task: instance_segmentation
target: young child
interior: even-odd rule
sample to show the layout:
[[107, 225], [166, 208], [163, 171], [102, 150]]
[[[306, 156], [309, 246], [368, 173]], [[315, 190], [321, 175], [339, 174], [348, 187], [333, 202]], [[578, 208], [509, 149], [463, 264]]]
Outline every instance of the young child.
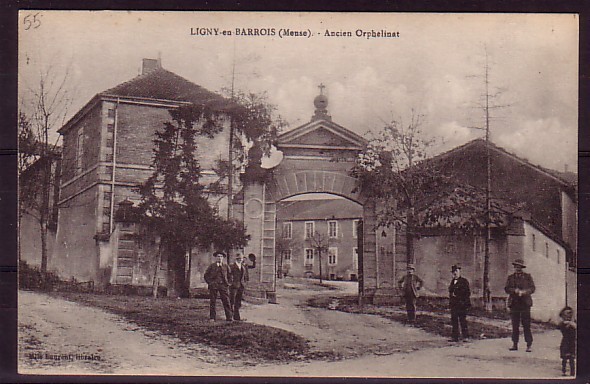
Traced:
[[571, 376], [575, 376], [575, 365], [576, 343], [576, 323], [573, 318], [573, 308], [567, 306], [560, 311], [559, 315], [562, 320], [559, 324], [558, 327], [562, 334], [562, 340], [560, 346], [560, 354], [562, 361], [562, 375], [566, 377], [566, 364], [569, 359], [570, 373]]

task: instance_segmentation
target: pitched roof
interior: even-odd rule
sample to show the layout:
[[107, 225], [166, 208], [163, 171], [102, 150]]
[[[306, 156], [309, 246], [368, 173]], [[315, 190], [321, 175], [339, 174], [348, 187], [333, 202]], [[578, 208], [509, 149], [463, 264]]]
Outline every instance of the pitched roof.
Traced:
[[140, 75], [128, 81], [97, 94], [87, 103], [67, 122], [57, 131], [63, 134], [76, 121], [87, 113], [90, 109], [94, 107], [99, 100], [107, 97], [132, 99], [144, 101], [152, 101], [165, 102], [176, 104], [191, 103], [201, 105], [208, 105], [214, 109], [221, 112], [228, 111], [239, 107], [236, 103], [187, 80], [179, 75], [162, 68], [157, 68], [145, 74]]
[[[319, 120], [314, 120], [310, 122], [283, 133], [277, 138], [279, 148], [287, 146], [303, 146], [307, 145], [296, 141], [316, 131], [323, 131], [332, 137], [332, 141], [337, 142], [342, 142], [336, 146], [345, 146], [354, 149], [362, 149], [367, 142], [367, 140], [354, 132], [347, 129], [338, 124], [328, 120], [321, 119]], [[335, 145], [328, 142], [326, 143], [317, 143], [329, 147]]]
[[100, 93], [101, 96], [127, 97], [133, 98], [152, 99], [196, 103], [201, 104], [208, 103], [219, 103], [222, 105], [229, 102], [229, 100], [200, 86], [193, 83], [174, 73], [162, 68], [158, 68]]
[[577, 184], [577, 174], [570, 172], [565, 173], [545, 168], [541, 166], [533, 164], [527, 160], [520, 157], [498, 146], [491, 141], [487, 142], [483, 139], [479, 138], [435, 156], [425, 161], [431, 161], [442, 160], [472, 147], [480, 147], [485, 148], [488, 144], [490, 149], [496, 152], [509, 157], [516, 161], [533, 169], [559, 182], [567, 187], [575, 187]]
[[332, 199], [330, 200], [309, 200], [287, 201], [280, 203], [277, 209], [277, 219], [286, 221], [293, 220], [315, 220], [338, 219], [355, 219], [362, 218], [363, 212], [362, 206], [347, 199]]
[[[469, 185], [458, 186], [451, 190], [438, 193], [430, 196], [416, 205], [416, 216], [419, 226], [426, 228], [453, 228], [457, 230], [466, 231], [479, 230], [486, 227], [486, 205], [485, 192]], [[492, 227], [506, 227], [509, 223], [511, 216], [520, 211], [520, 207], [498, 198], [492, 198], [490, 202], [490, 223]]]

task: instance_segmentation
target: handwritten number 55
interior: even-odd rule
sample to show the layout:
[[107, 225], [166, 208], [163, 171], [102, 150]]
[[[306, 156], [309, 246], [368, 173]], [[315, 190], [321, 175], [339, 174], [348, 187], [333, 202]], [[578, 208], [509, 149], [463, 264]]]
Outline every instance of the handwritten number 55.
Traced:
[[34, 14], [30, 14], [24, 17], [23, 24], [25, 25], [24, 29], [27, 30], [33, 28], [35, 29], [41, 26], [40, 16], [38, 12]]

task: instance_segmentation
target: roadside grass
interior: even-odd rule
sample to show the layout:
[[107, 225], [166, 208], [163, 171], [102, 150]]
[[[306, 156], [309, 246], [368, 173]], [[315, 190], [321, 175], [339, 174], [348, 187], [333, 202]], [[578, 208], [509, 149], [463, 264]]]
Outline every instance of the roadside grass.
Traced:
[[[220, 349], [236, 358], [245, 357], [253, 361], [283, 361], [299, 359], [305, 356], [309, 350], [306, 340], [298, 335], [281, 329], [245, 322], [229, 322], [223, 321], [209, 322], [209, 301], [202, 299], [177, 299], [161, 298], [155, 299], [151, 297], [62, 292], [54, 292], [53, 295], [88, 306], [96, 307], [121, 316], [130, 321], [149, 330], [176, 337], [187, 343], [203, 343]], [[218, 302], [218, 311], [223, 312], [220, 304]]]
[[[378, 315], [403, 324], [407, 323], [405, 307], [400, 305], [388, 306], [378, 306], [367, 304], [360, 307], [356, 296], [326, 297], [315, 297], [308, 300], [308, 305], [319, 308], [326, 308], [351, 313], [360, 313]], [[470, 335], [473, 339], [504, 338], [511, 336], [510, 315], [505, 311], [495, 310], [490, 313], [481, 308], [472, 308], [467, 318]], [[448, 308], [428, 302], [418, 303], [417, 319], [412, 325], [429, 333], [449, 338], [451, 337], [450, 312]], [[538, 331], [556, 328], [551, 324], [533, 321], [533, 331]]]

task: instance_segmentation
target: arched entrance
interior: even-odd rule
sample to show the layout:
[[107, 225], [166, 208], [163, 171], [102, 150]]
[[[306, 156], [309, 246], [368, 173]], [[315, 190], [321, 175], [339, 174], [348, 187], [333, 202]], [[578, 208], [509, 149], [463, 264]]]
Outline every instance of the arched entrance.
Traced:
[[[241, 207], [234, 211], [243, 219], [251, 239], [244, 251], [246, 255], [252, 253], [257, 256], [257, 268], [250, 271], [250, 289], [252, 293], [267, 297], [273, 297], [276, 285], [276, 239], [277, 203], [294, 196], [315, 193], [323, 193], [341, 196], [363, 206], [363, 218], [362, 252], [359, 256], [359, 291], [370, 301], [376, 295], [392, 295], [395, 284], [394, 234], [392, 229], [376, 228], [375, 204], [358, 191], [356, 178], [350, 176], [350, 171], [355, 163], [356, 156], [366, 143], [364, 139], [353, 132], [333, 122], [327, 112], [327, 99], [323, 94], [314, 99], [316, 110], [310, 122], [279, 136], [277, 147], [283, 154], [283, 160], [272, 169], [267, 170], [265, 179], [245, 178]], [[389, 241], [385, 247], [383, 241], [388, 235]]]

